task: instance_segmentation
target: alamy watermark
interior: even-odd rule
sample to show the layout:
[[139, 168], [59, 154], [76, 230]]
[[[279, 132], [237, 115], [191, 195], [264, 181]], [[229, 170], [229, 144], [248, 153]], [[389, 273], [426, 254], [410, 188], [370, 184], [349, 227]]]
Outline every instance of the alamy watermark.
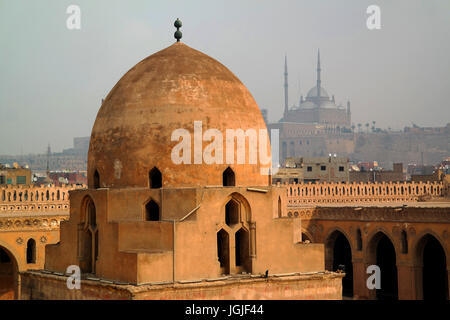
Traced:
[[[202, 121], [194, 121], [194, 130], [193, 134], [186, 129], [180, 128], [173, 131], [171, 135], [171, 141], [179, 141], [171, 150], [171, 159], [173, 163], [178, 165], [183, 164], [242, 164], [261, 165], [260, 172], [263, 175], [275, 174], [278, 170], [279, 146], [279, 129], [272, 129], [269, 138], [267, 129], [248, 129], [244, 131], [243, 129], [226, 129], [224, 133], [218, 129], [210, 128], [203, 132], [203, 125]], [[209, 143], [203, 148], [203, 142]], [[269, 143], [271, 147], [269, 152]]]

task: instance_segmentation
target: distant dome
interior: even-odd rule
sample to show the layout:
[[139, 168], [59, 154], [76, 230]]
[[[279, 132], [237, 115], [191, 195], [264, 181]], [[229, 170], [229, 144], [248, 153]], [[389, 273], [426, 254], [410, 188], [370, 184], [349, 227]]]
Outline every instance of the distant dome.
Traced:
[[304, 101], [303, 104], [302, 102], [300, 107], [304, 109], [311, 109], [316, 107], [316, 106], [313, 102], [309, 101]]
[[[171, 160], [171, 151], [181, 140], [171, 141], [172, 132], [177, 129], [186, 129], [191, 135], [192, 147], [191, 160], [194, 153], [194, 142], [193, 131], [194, 121], [202, 121], [203, 133], [208, 129], [218, 129], [223, 135], [223, 146], [225, 150], [225, 135], [226, 129], [254, 129], [258, 133], [260, 128], [266, 130], [266, 126], [258, 106], [249, 91], [234, 74], [216, 60], [180, 42], [178, 42], [144, 59], [126, 73], [108, 94], [99, 111], [92, 130], [88, 158], [88, 177], [90, 189], [99, 182], [100, 187], [149, 187], [149, 171], [155, 167], [162, 173], [162, 187], [187, 187], [223, 184], [223, 173], [229, 165], [235, 172], [235, 185], [263, 186], [268, 184], [268, 177], [260, 174], [260, 164], [249, 164], [247, 151], [245, 164], [225, 164], [225, 151], [223, 164], [176, 164]], [[204, 149], [211, 142], [203, 142]]]
[[[312, 98], [317, 97], [317, 86], [315, 86], [308, 91], [307, 98]], [[320, 87], [320, 97], [327, 98], [329, 98], [328, 94], [324, 88], [322, 87]]]

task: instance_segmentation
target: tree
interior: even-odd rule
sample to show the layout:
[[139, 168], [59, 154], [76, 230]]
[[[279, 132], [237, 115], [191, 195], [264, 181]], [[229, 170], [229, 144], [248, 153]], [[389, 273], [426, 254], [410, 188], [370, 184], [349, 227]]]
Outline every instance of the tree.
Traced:
[[367, 123], [365, 124], [367, 132], [368, 134], [369, 127], [369, 123]]
[[353, 123], [351, 127], [353, 132], [354, 132], [355, 128], [355, 124]]
[[357, 124], [359, 132], [361, 132], [361, 130], [362, 124], [360, 123]]

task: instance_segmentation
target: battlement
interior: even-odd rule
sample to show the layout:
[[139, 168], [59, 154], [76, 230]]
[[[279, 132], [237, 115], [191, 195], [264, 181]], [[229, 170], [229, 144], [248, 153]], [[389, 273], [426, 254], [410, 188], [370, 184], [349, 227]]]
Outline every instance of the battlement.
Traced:
[[70, 203], [69, 202], [69, 191], [77, 189], [83, 189], [88, 187], [84, 185], [70, 185], [56, 186], [52, 185], [43, 187], [42, 186], [26, 185], [9, 185], [0, 187], [0, 214], [7, 213], [12, 213], [42, 211], [65, 211], [69, 212]]
[[448, 192], [448, 186], [441, 182], [411, 182], [355, 183], [325, 183], [315, 183], [285, 184], [287, 191], [287, 197], [288, 205], [292, 206], [308, 204], [351, 203], [413, 202], [424, 201], [439, 198], [443, 198]]

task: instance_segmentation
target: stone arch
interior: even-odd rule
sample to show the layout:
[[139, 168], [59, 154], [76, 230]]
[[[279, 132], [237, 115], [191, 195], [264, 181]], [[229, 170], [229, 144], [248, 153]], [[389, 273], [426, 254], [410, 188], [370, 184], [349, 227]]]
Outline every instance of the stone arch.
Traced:
[[149, 188], [153, 189], [157, 189], [162, 187], [162, 174], [160, 170], [156, 167], [153, 167], [149, 172]]
[[251, 207], [247, 199], [241, 194], [237, 192], [236, 192], [229, 194], [227, 198], [225, 200], [222, 205], [222, 207], [225, 207], [227, 203], [231, 200], [235, 201], [241, 206], [240, 211], [240, 220], [244, 222], [249, 223], [252, 221], [252, 214]]
[[383, 228], [377, 228], [371, 235], [368, 239], [366, 250], [366, 260], [369, 265], [376, 265], [380, 268], [381, 276], [381, 289], [377, 289], [373, 294], [371, 291], [371, 296], [380, 300], [394, 300], [398, 299], [398, 274], [397, 269], [398, 251], [392, 238]]
[[19, 287], [18, 289], [19, 266], [17, 261], [16, 256], [9, 248], [9, 246], [5, 246], [0, 242], [0, 300], [8, 300], [17, 299], [18, 297]]
[[416, 299], [427, 299], [440, 300], [442, 299], [449, 300], [448, 274], [447, 267], [449, 264], [448, 248], [444, 244], [446, 243], [435, 232], [429, 229], [426, 229], [417, 236], [413, 248], [415, 270], [416, 288]]
[[225, 206], [225, 224], [226, 224], [231, 227], [234, 225], [238, 224], [241, 220], [241, 213], [240, 206], [239, 202], [232, 198], [232, 199], [229, 200]]
[[86, 273], [95, 273], [95, 268], [98, 257], [98, 230], [96, 206], [94, 200], [87, 194], [82, 201], [80, 224], [78, 230], [78, 253], [81, 272]]
[[250, 232], [243, 225], [235, 234], [235, 259], [236, 269], [237, 273], [243, 273], [241, 272], [251, 273], [252, 268], [251, 267], [252, 262], [250, 256]]
[[223, 186], [235, 186], [236, 184], [235, 178], [235, 174], [231, 167], [226, 167], [228, 168], [223, 171]]
[[309, 240], [310, 243], [313, 243], [313, 238], [311, 234], [311, 233], [306, 230], [302, 229], [301, 233], [302, 237], [302, 242], [306, 242], [304, 241]]
[[160, 221], [161, 219], [161, 212], [159, 204], [151, 198], [144, 204], [145, 212], [145, 221]]
[[[236, 192], [229, 195], [222, 204], [222, 208], [223, 222], [219, 225], [219, 229], [223, 229], [229, 235], [229, 247], [223, 251], [229, 252], [229, 273], [233, 274], [242, 272], [251, 273], [252, 271], [252, 259], [256, 257], [256, 248], [255, 244], [256, 238], [256, 226], [251, 220], [251, 208], [246, 198], [242, 195]], [[225, 242], [223, 232], [218, 235], [218, 244]], [[222, 273], [227, 270], [221, 269]]]
[[230, 274], [230, 263], [229, 240], [229, 236], [228, 232], [223, 229], [220, 229], [217, 233], [217, 255], [220, 267], [220, 274]]
[[343, 270], [346, 274], [342, 281], [343, 291], [343, 295], [353, 297], [353, 265], [352, 261], [353, 253], [352, 242], [348, 239], [351, 239], [345, 231], [338, 227], [335, 227], [329, 231], [325, 239], [325, 265], [326, 269], [332, 271]]

